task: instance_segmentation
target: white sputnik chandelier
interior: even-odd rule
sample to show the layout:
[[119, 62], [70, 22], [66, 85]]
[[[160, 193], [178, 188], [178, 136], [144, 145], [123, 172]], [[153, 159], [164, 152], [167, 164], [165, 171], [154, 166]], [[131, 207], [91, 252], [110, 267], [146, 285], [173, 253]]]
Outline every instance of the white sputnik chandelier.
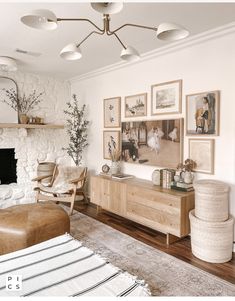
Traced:
[[57, 18], [55, 14], [48, 10], [43, 9], [39, 10], [35, 10], [29, 14], [22, 17], [21, 20], [25, 25], [38, 29], [47, 30], [53, 30], [57, 28], [58, 22], [71, 21], [79, 21], [88, 22], [93, 25], [95, 29], [88, 34], [81, 42], [77, 43], [72, 43], [66, 46], [61, 50], [60, 55], [63, 58], [67, 60], [75, 60], [80, 59], [82, 55], [80, 47], [89, 37], [95, 34], [98, 35], [103, 35], [114, 36], [119, 42], [123, 48], [120, 56], [123, 60], [128, 61], [134, 61], [140, 58], [138, 51], [131, 46], [126, 46], [121, 40], [117, 33], [125, 27], [134, 27], [149, 30], [155, 31], [157, 38], [163, 40], [170, 41], [174, 41], [185, 38], [190, 34], [186, 29], [179, 25], [171, 23], [162, 23], [157, 27], [152, 27], [135, 24], [127, 23], [112, 31], [110, 26], [111, 20], [110, 15], [120, 12], [123, 7], [123, 3], [91, 3], [92, 8], [99, 12], [103, 14], [103, 28], [99, 27], [90, 20], [85, 18]]

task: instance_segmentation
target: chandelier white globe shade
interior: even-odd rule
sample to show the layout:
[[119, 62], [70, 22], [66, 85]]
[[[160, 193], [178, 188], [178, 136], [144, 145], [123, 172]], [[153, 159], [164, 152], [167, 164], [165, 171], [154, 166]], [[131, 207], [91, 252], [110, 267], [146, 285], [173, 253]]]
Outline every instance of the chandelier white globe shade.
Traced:
[[35, 10], [28, 14], [21, 17], [21, 22], [30, 27], [42, 30], [53, 30], [57, 28], [57, 18], [55, 14], [52, 11], [44, 9], [38, 9], [40, 10]]
[[82, 55], [81, 51], [79, 47], [77, 47], [75, 43], [70, 43], [72, 44], [69, 44], [62, 49], [60, 53], [61, 58], [66, 59], [64, 60], [69, 60], [71, 61], [80, 59], [82, 56]]
[[122, 10], [123, 6], [123, 3], [121, 2], [106, 2], [104, 3], [94, 2], [92, 3], [91, 4], [92, 8], [100, 13], [105, 14], [114, 14], [118, 13]]
[[121, 56], [120, 54], [121, 59], [122, 59], [128, 62], [134, 62], [139, 60], [140, 58], [140, 56], [137, 50], [131, 46], [127, 46], [126, 49], [124, 47], [123, 50], [121, 52]]
[[177, 24], [171, 23], [162, 23], [158, 26], [157, 33], [157, 38], [161, 40], [170, 41], [174, 41], [186, 38], [189, 34], [189, 31], [188, 31], [183, 27]]
[[11, 71], [9, 72], [16, 71], [17, 71], [17, 65], [15, 60], [9, 57], [0, 57], [0, 70], [3, 71], [7, 71], [5, 72]]

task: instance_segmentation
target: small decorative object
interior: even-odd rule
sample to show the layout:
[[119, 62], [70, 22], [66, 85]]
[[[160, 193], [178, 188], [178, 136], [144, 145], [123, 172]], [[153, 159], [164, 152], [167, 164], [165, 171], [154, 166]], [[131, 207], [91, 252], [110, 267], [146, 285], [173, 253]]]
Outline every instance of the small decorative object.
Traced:
[[80, 165], [82, 160], [82, 153], [84, 149], [88, 146], [87, 139], [87, 130], [89, 123], [90, 122], [85, 119], [85, 111], [86, 105], [83, 105], [81, 109], [79, 107], [77, 97], [75, 94], [71, 97], [73, 98], [73, 102], [68, 102], [67, 105], [67, 110], [64, 110], [64, 112], [67, 116], [67, 132], [69, 136], [69, 144], [67, 148], [63, 148], [63, 150], [66, 150], [68, 155], [71, 157], [74, 162], [76, 166]]
[[111, 166], [111, 173], [112, 175], [117, 174], [121, 173], [120, 172], [120, 161], [112, 161]]
[[25, 114], [20, 113], [19, 115], [19, 119], [21, 124], [27, 124], [29, 121], [29, 117]]
[[103, 134], [103, 155], [104, 159], [113, 160], [112, 158], [116, 157], [116, 155], [112, 154], [114, 150], [118, 152], [120, 149], [120, 131], [104, 131]]
[[106, 174], [109, 172], [110, 168], [107, 164], [106, 164], [102, 166], [102, 172]]
[[196, 162], [190, 159], [186, 159], [184, 162], [184, 164], [180, 163], [177, 167], [178, 171], [180, 171], [180, 176], [184, 183], [189, 184], [191, 184], [193, 181], [194, 176], [192, 172], [196, 166]]
[[114, 98], [104, 99], [104, 126], [105, 128], [109, 128], [120, 127], [121, 111], [120, 113], [121, 99], [120, 97], [116, 97]]
[[152, 115], [165, 114], [177, 113], [181, 113], [182, 91], [182, 80], [175, 80], [177, 81], [172, 81], [154, 85], [151, 87], [152, 93]]
[[43, 95], [43, 92], [36, 94], [36, 90], [32, 91], [34, 92], [30, 94], [26, 97], [24, 93], [22, 97], [17, 94], [15, 90], [11, 89], [7, 90], [5, 90], [7, 98], [3, 101], [17, 112], [18, 112], [19, 116], [20, 123], [28, 123], [29, 119], [27, 115], [31, 110], [35, 109], [35, 107], [43, 100], [39, 98]]
[[125, 117], [133, 117], [146, 116], [147, 112], [147, 93], [143, 93], [143, 94], [134, 95], [125, 97]]
[[186, 135], [218, 135], [219, 133], [219, 91], [211, 91], [209, 92], [199, 93], [186, 96]]
[[214, 174], [214, 140], [212, 139], [189, 139], [189, 157], [196, 162], [196, 167], [193, 168], [193, 171], [210, 174]]
[[122, 122], [122, 158], [125, 162], [146, 165], [174, 168], [179, 162], [182, 162], [183, 130], [183, 119], [177, 118], [178, 119], [155, 120], [144, 121]]
[[153, 171], [152, 176], [152, 181], [154, 185], [156, 185], [160, 186], [161, 184], [161, 179], [160, 170], [157, 169]]

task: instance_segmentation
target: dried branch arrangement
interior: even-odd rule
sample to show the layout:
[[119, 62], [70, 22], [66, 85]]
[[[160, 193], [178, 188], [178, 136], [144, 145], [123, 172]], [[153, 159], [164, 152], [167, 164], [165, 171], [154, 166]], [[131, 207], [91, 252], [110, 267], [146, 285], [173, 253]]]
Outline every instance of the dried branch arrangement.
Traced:
[[32, 93], [27, 96], [24, 93], [22, 97], [18, 96], [15, 90], [13, 89], [8, 89], [10, 90], [4, 89], [3, 90], [5, 91], [6, 95], [6, 99], [5, 99], [1, 101], [5, 103], [8, 105], [17, 112], [24, 114], [26, 114], [32, 110], [42, 101], [41, 96], [45, 93], [43, 92], [36, 94], [36, 90], [32, 91], [34, 92]]
[[115, 162], [120, 161], [121, 153], [121, 151], [116, 149], [116, 143], [113, 137], [114, 136], [110, 136], [111, 141], [109, 142], [108, 143], [108, 149], [111, 161]]

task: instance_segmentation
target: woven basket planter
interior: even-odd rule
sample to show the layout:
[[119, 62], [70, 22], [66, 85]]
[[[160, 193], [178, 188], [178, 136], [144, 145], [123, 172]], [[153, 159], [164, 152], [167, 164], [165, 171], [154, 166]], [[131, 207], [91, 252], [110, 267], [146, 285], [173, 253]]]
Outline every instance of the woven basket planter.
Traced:
[[195, 213], [196, 217], [206, 221], [218, 222], [227, 220], [229, 216], [228, 214], [228, 210], [229, 186], [223, 182], [212, 180], [200, 180], [194, 183], [195, 193]]
[[223, 263], [228, 261], [232, 259], [233, 241], [233, 225], [234, 221], [231, 216], [227, 221], [223, 222], [208, 222], [198, 219], [195, 215], [195, 210], [191, 210], [189, 214], [190, 221], [191, 227], [191, 239], [192, 253], [197, 257], [202, 260], [213, 263]]

